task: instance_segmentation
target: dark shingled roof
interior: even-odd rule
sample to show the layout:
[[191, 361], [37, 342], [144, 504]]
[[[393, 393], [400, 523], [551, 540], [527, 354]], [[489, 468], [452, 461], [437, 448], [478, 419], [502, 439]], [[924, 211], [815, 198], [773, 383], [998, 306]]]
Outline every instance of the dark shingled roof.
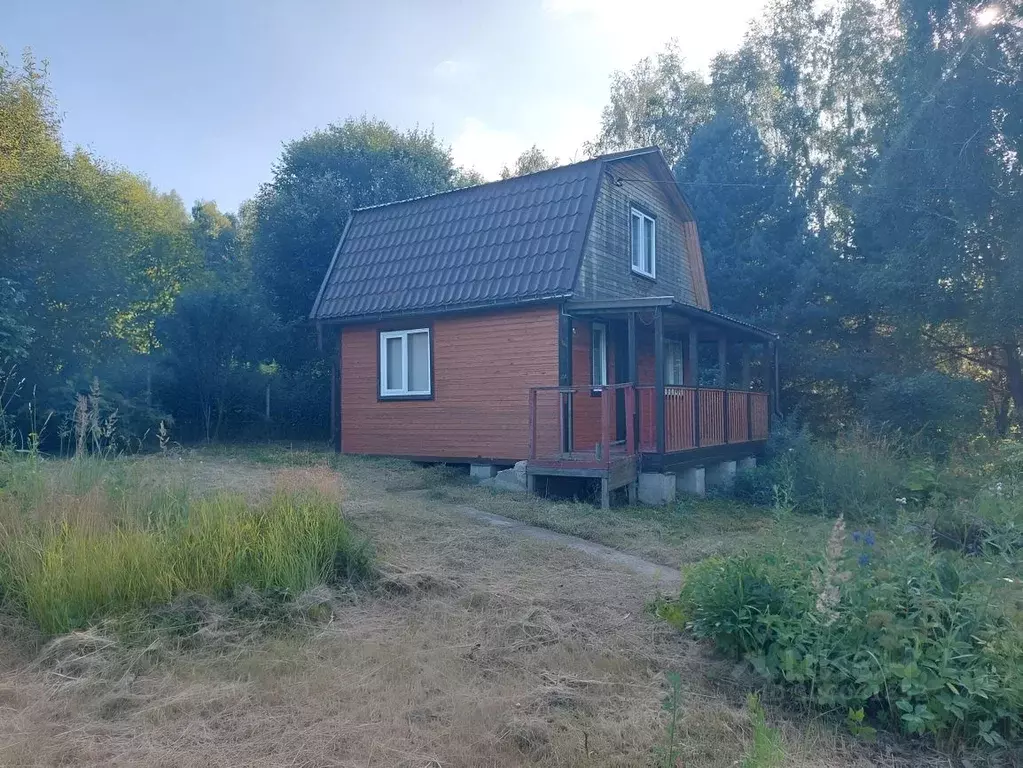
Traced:
[[566, 297], [571, 294], [597, 192], [604, 161], [650, 153], [656, 148], [607, 156], [502, 181], [354, 211], [309, 316], [316, 321], [339, 320], [517, 304]]

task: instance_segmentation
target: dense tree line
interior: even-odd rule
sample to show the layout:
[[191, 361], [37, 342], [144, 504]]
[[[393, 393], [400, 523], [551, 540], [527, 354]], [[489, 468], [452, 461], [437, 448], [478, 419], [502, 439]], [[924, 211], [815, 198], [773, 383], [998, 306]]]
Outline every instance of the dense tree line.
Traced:
[[[774, 328], [784, 336], [785, 408], [825, 432], [862, 419], [936, 437], [1017, 432], [1023, 419], [1023, 258], [1023, 17], [1013, 4], [984, 9], [964, 0], [836, 0], [828, 4], [774, 0], [735, 52], [715, 57], [707, 74], [689, 70], [677, 45], [615, 76], [591, 154], [659, 143], [698, 216], [715, 309]], [[353, 208], [479, 183], [479, 174], [456, 167], [449, 148], [430, 131], [402, 131], [372, 119], [347, 120], [286, 144], [269, 181], [234, 214], [200, 200], [189, 211], [178, 197], [81, 150], [66, 152], [45, 71], [28, 56], [18, 65], [0, 59], [0, 409], [0, 427], [29, 432], [50, 412], [49, 438], [56, 441], [84, 391], [115, 416], [122, 434], [141, 438], [163, 420], [182, 439], [252, 436], [325, 437], [330, 366], [305, 318], [331, 254]], [[550, 167], [558, 162], [534, 145], [501, 172], [504, 178]]]
[[700, 221], [714, 307], [777, 329], [785, 338], [785, 404], [825, 430], [863, 418], [933, 435], [974, 434], [983, 426], [1003, 434], [1020, 427], [1023, 415], [1020, 345], [1023, 332], [1023, 165], [1023, 18], [1019, 4], [978, 5], [960, 0], [841, 0], [822, 6], [797, 0], [774, 0], [735, 53], [716, 57], [707, 77], [687, 71], [676, 47], [616, 77], [593, 152], [657, 142], [676, 163], [676, 174]]

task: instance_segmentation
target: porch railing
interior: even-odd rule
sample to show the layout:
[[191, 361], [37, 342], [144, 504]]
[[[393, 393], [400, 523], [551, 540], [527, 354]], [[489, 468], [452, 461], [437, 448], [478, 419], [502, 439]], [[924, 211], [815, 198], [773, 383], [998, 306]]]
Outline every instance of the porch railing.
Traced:
[[550, 466], [569, 466], [582, 468], [609, 469], [616, 461], [637, 456], [637, 444], [635, 435], [636, 389], [631, 383], [605, 386], [565, 386], [535, 387], [530, 389], [529, 461]]
[[[664, 389], [664, 450], [668, 453], [729, 444], [765, 440], [769, 431], [769, 393], [739, 390], [669, 386]], [[652, 387], [638, 387], [640, 423], [640, 450], [644, 452], [656, 452], [656, 390]]]
[[[599, 387], [573, 386], [533, 387], [530, 392], [529, 459], [537, 463], [595, 468], [609, 468], [616, 460], [642, 453], [657, 453], [657, 415], [656, 388], [651, 385], [620, 384]], [[766, 440], [769, 430], [769, 395], [765, 392], [670, 386], [664, 389], [664, 452], [671, 453], [721, 445]]]

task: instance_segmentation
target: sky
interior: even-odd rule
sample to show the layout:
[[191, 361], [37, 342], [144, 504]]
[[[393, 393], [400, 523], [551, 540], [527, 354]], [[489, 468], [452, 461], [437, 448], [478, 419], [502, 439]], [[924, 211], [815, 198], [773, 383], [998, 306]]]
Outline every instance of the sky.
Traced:
[[214, 199], [225, 210], [234, 210], [270, 178], [283, 144], [352, 115], [381, 118], [401, 128], [432, 128], [451, 149], [457, 163], [492, 177], [534, 143], [564, 161], [583, 159], [582, 142], [594, 138], [613, 74], [660, 50], [675, 37], [689, 66], [704, 69], [718, 50], [734, 50], [766, 0], [381, 0], [354, 2], [343, 0], [96, 0], [0, 0], [0, 44], [15, 62], [26, 47], [48, 64], [68, 146], [83, 146], [108, 161], [144, 175], [160, 190], [176, 190], [186, 202]]

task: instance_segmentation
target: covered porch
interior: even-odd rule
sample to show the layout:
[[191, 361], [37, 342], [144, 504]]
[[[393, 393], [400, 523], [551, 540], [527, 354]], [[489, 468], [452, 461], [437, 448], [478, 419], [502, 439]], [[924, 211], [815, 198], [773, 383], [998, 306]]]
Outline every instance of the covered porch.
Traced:
[[526, 476], [556, 475], [600, 478], [602, 503], [608, 504], [611, 491], [626, 485], [633, 500], [641, 474], [651, 482], [668, 482], [685, 471], [756, 456], [764, 450], [776, 406], [777, 378], [777, 336], [771, 332], [665, 297], [567, 303], [560, 319], [559, 385], [535, 388], [530, 393], [530, 448]]

